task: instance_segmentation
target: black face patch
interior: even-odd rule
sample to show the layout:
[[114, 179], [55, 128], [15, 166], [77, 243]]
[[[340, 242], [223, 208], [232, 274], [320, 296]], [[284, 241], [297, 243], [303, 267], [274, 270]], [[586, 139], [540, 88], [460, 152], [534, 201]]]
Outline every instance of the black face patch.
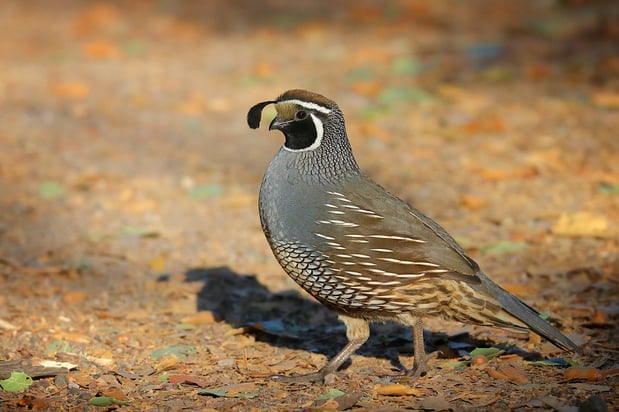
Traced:
[[310, 147], [318, 138], [316, 128], [311, 116], [307, 115], [302, 119], [293, 121], [285, 124], [281, 129], [285, 136], [285, 141], [284, 146], [289, 149], [294, 150], [301, 150]]

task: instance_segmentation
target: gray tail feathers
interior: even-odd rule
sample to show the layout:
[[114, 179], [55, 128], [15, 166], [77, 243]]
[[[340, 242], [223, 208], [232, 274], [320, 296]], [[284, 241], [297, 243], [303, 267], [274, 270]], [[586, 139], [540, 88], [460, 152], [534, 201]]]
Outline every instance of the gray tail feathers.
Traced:
[[539, 316], [538, 312], [520, 300], [491, 281], [489, 282], [484, 282], [488, 292], [500, 303], [504, 310], [508, 312], [528, 326], [533, 331], [547, 340], [559, 348], [565, 350], [578, 351], [579, 349], [575, 343]]

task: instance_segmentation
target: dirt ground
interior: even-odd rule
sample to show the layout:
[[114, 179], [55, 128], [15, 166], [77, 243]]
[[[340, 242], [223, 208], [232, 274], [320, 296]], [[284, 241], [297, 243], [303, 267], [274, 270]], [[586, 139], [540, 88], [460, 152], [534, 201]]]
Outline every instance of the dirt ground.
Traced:
[[[0, 388], [0, 410], [332, 410], [517, 410], [598, 411], [619, 409], [619, 347], [616, 328], [619, 311], [619, 13], [612, 1], [332, 1], [290, 2], [274, 0], [185, 2], [174, 0], [37, 2], [5, 0], [0, 3], [0, 263], [0, 383], [13, 372], [25, 372], [35, 380], [21, 392]], [[270, 379], [273, 374], [307, 373], [318, 369], [345, 344], [345, 331], [337, 317], [308, 297], [277, 265], [260, 230], [256, 199], [263, 171], [282, 141], [281, 134], [246, 127], [247, 108], [291, 88], [307, 88], [337, 100], [346, 116], [349, 135], [359, 163], [370, 176], [442, 224], [496, 281], [545, 314], [584, 349], [582, 354], [561, 353], [535, 336], [427, 319], [426, 349], [441, 354], [431, 361], [432, 372], [414, 382], [401, 379], [412, 360], [412, 336], [405, 327], [374, 324], [371, 338], [329, 385], [287, 384]], [[474, 348], [502, 348], [501, 354], [468, 362]]]

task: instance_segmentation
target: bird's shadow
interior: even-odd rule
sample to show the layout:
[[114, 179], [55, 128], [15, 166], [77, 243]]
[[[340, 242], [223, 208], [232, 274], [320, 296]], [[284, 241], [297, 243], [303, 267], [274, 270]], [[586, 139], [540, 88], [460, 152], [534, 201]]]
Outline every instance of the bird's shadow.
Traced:
[[[217, 321], [223, 321], [235, 327], [244, 327], [247, 333], [254, 335], [256, 339], [276, 346], [309, 351], [322, 354], [329, 358], [337, 354], [347, 342], [345, 327], [335, 314], [319, 303], [295, 290], [280, 292], [273, 292], [259, 282], [255, 276], [239, 274], [226, 267], [189, 269], [185, 273], [185, 282], [202, 282], [203, 286], [198, 293], [197, 311], [211, 311]], [[407, 369], [400, 363], [399, 356], [411, 354], [413, 343], [410, 328], [394, 323], [376, 323], [371, 325], [371, 334], [369, 340], [356, 352], [361, 355], [387, 359], [398, 371]], [[458, 357], [457, 350], [450, 349], [455, 341], [466, 347], [488, 346], [486, 342], [476, 341], [467, 334], [453, 336], [425, 331], [424, 338], [427, 352], [440, 351], [444, 357]], [[165, 282], [168, 278], [163, 275], [158, 279]]]

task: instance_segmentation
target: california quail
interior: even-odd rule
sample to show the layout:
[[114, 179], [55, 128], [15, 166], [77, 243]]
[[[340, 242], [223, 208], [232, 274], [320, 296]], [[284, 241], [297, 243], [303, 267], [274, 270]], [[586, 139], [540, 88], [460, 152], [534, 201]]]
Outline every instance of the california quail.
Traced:
[[343, 115], [336, 103], [316, 93], [298, 89], [285, 92], [275, 100], [258, 103], [249, 110], [247, 120], [251, 128], [258, 128], [263, 107], [273, 103], [278, 113], [268, 128], [283, 131], [285, 142], [268, 165], [260, 190], [259, 211], [263, 231], [278, 262], [292, 279], [323, 304], [337, 313], [347, 328], [348, 344], [318, 372], [300, 377], [314, 381], [323, 380], [338, 369], [369, 337], [369, 322], [391, 320], [412, 326], [414, 341], [414, 367], [409, 371], [416, 378], [428, 370], [423, 338], [422, 317], [438, 315], [461, 322], [534, 331], [563, 350], [577, 350], [577, 345], [541, 318], [537, 312], [493, 282], [441, 226], [367, 177], [357, 165], [348, 140]]

